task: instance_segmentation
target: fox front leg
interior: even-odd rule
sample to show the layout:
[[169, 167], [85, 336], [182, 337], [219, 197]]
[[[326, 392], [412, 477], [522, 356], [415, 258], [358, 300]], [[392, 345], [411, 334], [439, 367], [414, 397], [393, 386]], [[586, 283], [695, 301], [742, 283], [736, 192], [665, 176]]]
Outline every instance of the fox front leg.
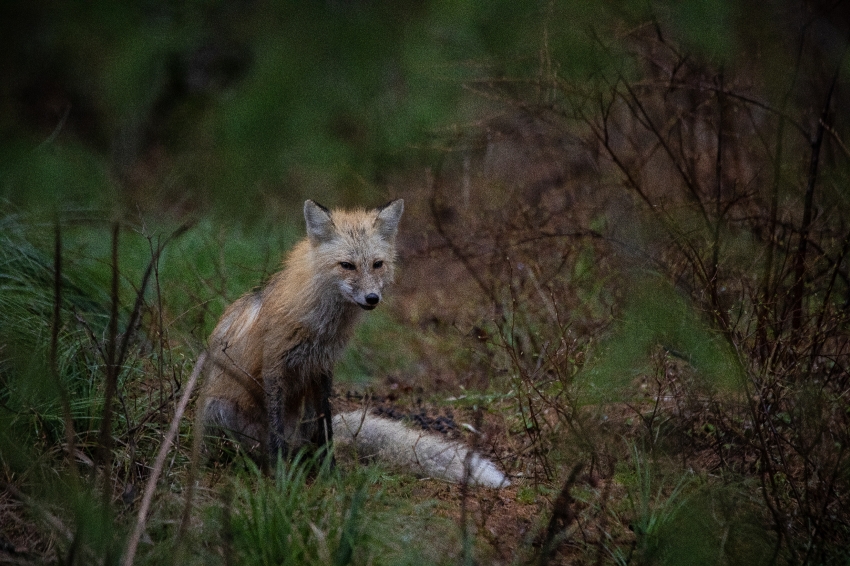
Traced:
[[330, 399], [333, 377], [331, 371], [321, 375], [319, 386], [315, 392], [313, 405], [316, 411], [316, 424], [310, 441], [318, 447], [331, 447], [333, 438], [332, 419]]
[[332, 390], [332, 372], [327, 372], [320, 375], [309, 390], [305, 400], [305, 409], [301, 425], [302, 436], [310, 445], [312, 450], [323, 459], [331, 454], [330, 466], [334, 467], [335, 461], [332, 455], [333, 435], [333, 423], [331, 409], [330, 397]]
[[280, 385], [276, 380], [270, 380], [266, 385], [267, 392], [266, 392], [268, 423], [268, 430], [267, 449], [269, 460], [270, 467], [278, 458], [286, 455], [287, 450], [283, 428], [282, 413], [282, 393]]
[[291, 448], [290, 443], [292, 432], [292, 426], [287, 426], [287, 420], [292, 420], [286, 405], [287, 398], [282, 379], [278, 378], [265, 379], [268, 422], [267, 452], [269, 459], [268, 465], [273, 468], [279, 458], [289, 458]]

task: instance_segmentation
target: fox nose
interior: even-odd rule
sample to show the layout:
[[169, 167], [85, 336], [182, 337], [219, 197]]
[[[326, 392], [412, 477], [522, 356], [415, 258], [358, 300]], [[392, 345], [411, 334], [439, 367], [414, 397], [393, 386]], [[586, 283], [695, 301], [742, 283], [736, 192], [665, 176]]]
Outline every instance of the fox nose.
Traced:
[[368, 305], [374, 306], [378, 304], [380, 300], [380, 298], [377, 294], [373, 293], [371, 293], [365, 296], [365, 300]]

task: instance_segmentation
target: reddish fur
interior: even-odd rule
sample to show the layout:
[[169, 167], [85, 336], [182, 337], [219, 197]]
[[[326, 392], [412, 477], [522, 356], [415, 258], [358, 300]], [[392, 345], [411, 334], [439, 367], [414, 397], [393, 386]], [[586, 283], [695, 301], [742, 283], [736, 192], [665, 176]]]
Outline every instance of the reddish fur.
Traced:
[[304, 206], [309, 235], [292, 249], [281, 270], [260, 290], [243, 296], [226, 309], [210, 338], [207, 377], [204, 393], [204, 420], [207, 425], [230, 431], [249, 451], [264, 445], [267, 451], [290, 453], [307, 444], [322, 445], [331, 439], [331, 427], [329, 399], [333, 367], [349, 338], [363, 308], [373, 307], [368, 300], [379, 300], [384, 285], [392, 280], [395, 255], [395, 234], [404, 203], [399, 199], [379, 210], [327, 211], [309, 200]]

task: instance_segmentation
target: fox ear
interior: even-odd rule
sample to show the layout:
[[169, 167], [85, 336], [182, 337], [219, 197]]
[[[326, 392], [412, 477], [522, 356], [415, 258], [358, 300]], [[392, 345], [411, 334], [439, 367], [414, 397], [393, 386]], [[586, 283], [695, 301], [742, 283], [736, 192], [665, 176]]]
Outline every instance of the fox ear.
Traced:
[[326, 208], [312, 200], [307, 200], [304, 204], [304, 215], [306, 223], [307, 233], [310, 240], [315, 243], [321, 243], [329, 240], [334, 236], [336, 229], [334, 224], [331, 218], [330, 211]]
[[377, 209], [377, 215], [375, 221], [375, 226], [378, 232], [384, 239], [391, 240], [395, 238], [400, 220], [404, 209], [404, 203], [403, 199], [397, 199]]

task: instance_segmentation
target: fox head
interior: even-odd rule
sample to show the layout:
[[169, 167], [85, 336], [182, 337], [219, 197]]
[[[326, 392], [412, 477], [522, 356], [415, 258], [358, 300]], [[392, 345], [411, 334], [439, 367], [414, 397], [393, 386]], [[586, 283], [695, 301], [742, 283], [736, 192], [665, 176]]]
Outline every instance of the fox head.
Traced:
[[395, 238], [404, 207], [403, 199], [397, 199], [381, 207], [371, 210], [329, 210], [310, 199], [305, 202], [304, 209], [308, 237], [318, 269], [327, 284], [335, 284], [342, 297], [366, 310], [372, 310], [380, 303], [384, 286], [393, 280], [395, 255]]

